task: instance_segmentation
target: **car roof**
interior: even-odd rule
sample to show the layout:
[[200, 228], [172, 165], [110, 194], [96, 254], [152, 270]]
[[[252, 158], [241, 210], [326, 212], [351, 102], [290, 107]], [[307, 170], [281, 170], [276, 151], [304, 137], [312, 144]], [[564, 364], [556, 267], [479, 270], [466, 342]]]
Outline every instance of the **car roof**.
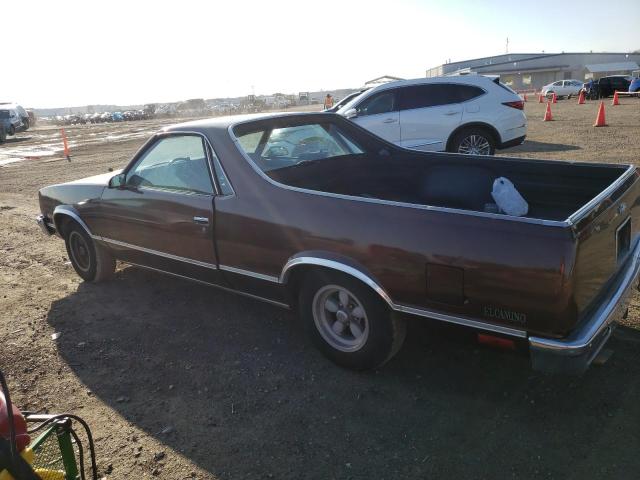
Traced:
[[263, 113], [223, 116], [191, 121], [168, 126], [162, 129], [163, 132], [177, 131], [202, 130], [228, 130], [229, 127], [244, 123], [269, 119], [301, 117], [314, 117], [335, 115], [337, 114], [318, 112], [275, 112], [271, 113]]

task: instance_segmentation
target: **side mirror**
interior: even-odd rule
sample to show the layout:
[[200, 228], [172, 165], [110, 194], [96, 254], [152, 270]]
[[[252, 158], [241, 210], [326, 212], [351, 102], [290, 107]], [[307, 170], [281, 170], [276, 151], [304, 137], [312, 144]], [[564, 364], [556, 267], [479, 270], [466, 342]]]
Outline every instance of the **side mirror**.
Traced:
[[109, 185], [108, 183], [109, 188], [119, 188], [123, 187], [126, 183], [126, 176], [123, 172], [114, 176], [109, 180]]
[[349, 119], [355, 118], [358, 116], [358, 112], [355, 108], [351, 108], [344, 113], [344, 116]]

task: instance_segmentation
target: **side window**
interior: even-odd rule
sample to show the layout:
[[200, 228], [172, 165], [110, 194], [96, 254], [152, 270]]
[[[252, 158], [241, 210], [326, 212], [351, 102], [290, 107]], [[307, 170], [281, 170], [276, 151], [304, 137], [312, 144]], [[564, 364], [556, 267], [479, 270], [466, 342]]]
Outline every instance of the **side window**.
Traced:
[[558, 82], [554, 82], [553, 85], [554, 86], [562, 86], [562, 81], [556, 81]]
[[478, 87], [470, 85], [452, 85], [457, 96], [458, 102], [462, 102], [467, 101], [480, 96], [486, 92], [484, 90]]
[[238, 140], [240, 143], [243, 150], [248, 153], [255, 153], [261, 139], [264, 132], [260, 131], [256, 132], [242, 136]]
[[387, 91], [374, 95], [369, 98], [364, 100], [361, 104], [356, 107], [359, 115], [363, 116], [379, 114], [391, 112], [397, 110], [396, 94], [394, 89], [390, 91]]
[[220, 193], [223, 195], [232, 195], [234, 192], [228, 179], [220, 163], [218, 158], [214, 153], [213, 158], [214, 169], [220, 189]]
[[406, 110], [459, 103], [473, 99], [485, 93], [481, 88], [469, 85], [449, 84], [430, 84], [428, 85], [418, 85], [401, 88], [400, 110]]
[[177, 135], [162, 138], [147, 150], [127, 174], [126, 184], [136, 186], [158, 188], [189, 193], [210, 194], [214, 192], [209, 170], [203, 141], [199, 135]]

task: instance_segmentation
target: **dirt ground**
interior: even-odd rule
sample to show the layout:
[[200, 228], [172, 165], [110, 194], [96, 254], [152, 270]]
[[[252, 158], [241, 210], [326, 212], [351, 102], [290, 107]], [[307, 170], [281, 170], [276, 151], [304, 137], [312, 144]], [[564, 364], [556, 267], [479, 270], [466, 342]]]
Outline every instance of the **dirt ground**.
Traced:
[[[559, 377], [531, 372], [526, 355], [488, 349], [477, 345], [468, 332], [412, 320], [406, 344], [398, 356], [378, 372], [356, 373], [338, 368], [324, 359], [307, 341], [293, 313], [235, 295], [131, 267], [121, 267], [114, 281], [98, 285], [81, 283], [68, 261], [62, 240], [42, 236], [33, 220], [38, 211], [37, 190], [44, 185], [72, 180], [124, 166], [149, 133], [174, 120], [67, 127], [72, 149], [71, 163], [62, 158], [58, 127], [39, 126], [0, 146], [0, 216], [0, 367], [8, 377], [15, 402], [24, 409], [75, 413], [87, 419], [95, 436], [100, 475], [110, 479], [157, 478], [257, 479], [540, 478], [638, 478], [640, 464], [640, 303], [636, 295], [627, 324], [617, 329], [609, 346], [615, 353], [606, 364], [592, 367], [583, 377]], [[528, 98], [529, 135], [525, 144], [499, 154], [552, 159], [640, 163], [640, 100], [623, 99], [621, 106], [607, 108], [608, 128], [593, 128], [597, 105], [563, 101], [553, 106], [554, 122], [542, 123], [544, 107]]]

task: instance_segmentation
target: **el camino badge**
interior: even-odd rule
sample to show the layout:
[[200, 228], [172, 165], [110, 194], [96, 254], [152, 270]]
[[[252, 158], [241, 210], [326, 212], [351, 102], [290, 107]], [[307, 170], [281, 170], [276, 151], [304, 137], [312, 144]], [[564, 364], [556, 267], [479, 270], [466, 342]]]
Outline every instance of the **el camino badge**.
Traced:
[[488, 306], [484, 306], [483, 310], [483, 314], [485, 317], [500, 320], [504, 320], [512, 322], [521, 324], [525, 324], [527, 320], [525, 313], [517, 312], [506, 309], [496, 307]]

